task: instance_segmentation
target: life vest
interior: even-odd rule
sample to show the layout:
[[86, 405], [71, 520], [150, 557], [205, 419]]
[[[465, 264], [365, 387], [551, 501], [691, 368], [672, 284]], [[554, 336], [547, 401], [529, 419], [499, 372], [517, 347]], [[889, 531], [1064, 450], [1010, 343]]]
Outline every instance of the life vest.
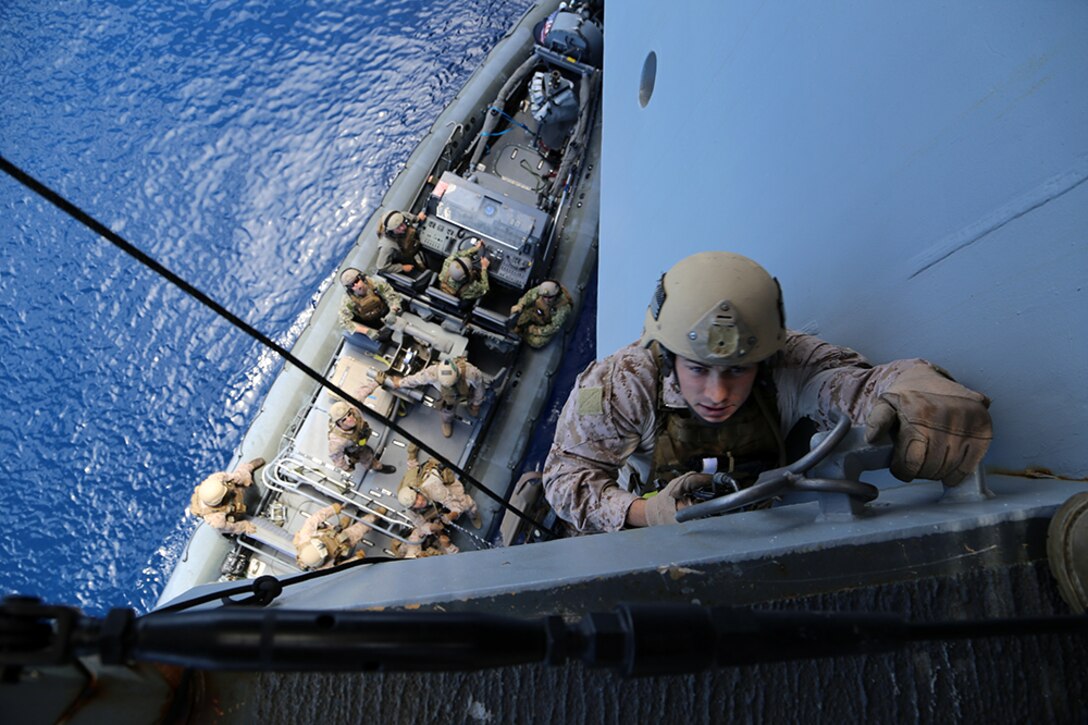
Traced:
[[372, 327], [377, 325], [389, 311], [389, 307], [383, 299], [368, 284], [368, 293], [363, 296], [351, 295], [353, 316], [360, 322]]
[[663, 402], [664, 368], [661, 364], [658, 374], [658, 402], [656, 408], [657, 427], [649, 481], [669, 481], [683, 473], [701, 470], [702, 459], [718, 458], [721, 463], [717, 470], [730, 473], [742, 489], [750, 486], [762, 471], [786, 464], [785, 445], [779, 429], [780, 419], [774, 386], [769, 374], [761, 367], [748, 400], [722, 424], [706, 424], [690, 410], [666, 407]]

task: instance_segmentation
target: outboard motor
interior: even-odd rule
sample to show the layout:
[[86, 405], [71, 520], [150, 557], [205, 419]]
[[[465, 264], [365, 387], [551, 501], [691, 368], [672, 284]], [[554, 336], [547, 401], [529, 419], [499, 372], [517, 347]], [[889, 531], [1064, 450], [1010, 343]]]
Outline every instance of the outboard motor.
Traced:
[[569, 7], [562, 6], [534, 28], [534, 40], [538, 45], [587, 65], [600, 67], [603, 57], [603, 32], [600, 26], [591, 16], [588, 8], [580, 3]]
[[565, 78], [557, 71], [550, 72], [538, 71], [532, 76], [529, 87], [530, 110], [533, 117], [539, 124], [538, 134], [543, 144], [550, 148], [560, 148], [578, 115], [579, 105], [573, 82]]

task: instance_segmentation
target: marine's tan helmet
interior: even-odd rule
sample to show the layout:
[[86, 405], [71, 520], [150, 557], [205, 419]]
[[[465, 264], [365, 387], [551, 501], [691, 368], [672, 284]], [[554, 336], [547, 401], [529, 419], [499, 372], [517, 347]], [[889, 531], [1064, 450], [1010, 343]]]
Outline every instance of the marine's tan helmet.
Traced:
[[220, 504], [228, 491], [228, 488], [224, 481], [224, 476], [221, 474], [213, 474], [205, 479], [198, 487], [198, 495], [200, 500], [207, 506], [216, 506]]
[[397, 493], [397, 499], [401, 505], [408, 507], [412, 506], [416, 499], [417, 493], [415, 489], [407, 485], [400, 488]]
[[328, 555], [328, 548], [321, 539], [316, 537], [311, 539], [299, 548], [299, 561], [306, 569], [312, 569], [320, 566], [325, 562]]
[[454, 361], [447, 360], [439, 363], [438, 374], [438, 382], [443, 387], [450, 387], [456, 384], [460, 377], [460, 372]]
[[334, 423], [337, 423], [351, 412], [355, 412], [357, 419], [359, 416], [358, 412], [353, 406], [346, 402], [342, 401], [337, 401], [330, 406], [329, 413], [330, 420]]
[[560, 290], [559, 286], [555, 281], [547, 280], [540, 285], [540, 291], [543, 296], [550, 298], [557, 296]]
[[349, 288], [352, 287], [357, 279], [364, 276], [362, 272], [355, 268], [346, 268], [341, 274], [339, 279], [342, 285]]
[[394, 211], [387, 216], [385, 222], [385, 229], [387, 232], [391, 232], [395, 230], [401, 225], [407, 223], [404, 214], [398, 211]]
[[779, 283], [755, 262], [741, 255], [725, 252], [706, 252], [692, 255], [678, 262], [661, 278], [645, 317], [642, 343], [648, 346], [653, 340], [674, 354], [707, 365], [743, 366], [760, 362], [782, 349], [786, 335], [783, 303]]

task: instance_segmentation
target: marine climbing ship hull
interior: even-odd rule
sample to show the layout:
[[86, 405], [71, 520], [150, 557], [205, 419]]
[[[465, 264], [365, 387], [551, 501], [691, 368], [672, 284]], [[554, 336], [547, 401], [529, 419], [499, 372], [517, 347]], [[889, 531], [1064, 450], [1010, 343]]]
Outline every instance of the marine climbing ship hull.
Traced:
[[[733, 247], [781, 271], [795, 325], [884, 358], [931, 353], [993, 396], [998, 435], [992, 455], [1005, 468], [951, 493], [934, 481], [902, 485], [885, 475], [866, 474], [880, 494], [864, 507], [836, 498], [661, 527], [357, 568], [293, 585], [271, 604], [272, 610], [418, 609], [576, 615], [628, 601], [662, 601], [864, 613], [895, 612], [919, 621], [1067, 613], [1047, 572], [1046, 527], [1057, 505], [1084, 489], [1084, 390], [1081, 380], [1083, 305], [1077, 305], [1085, 248], [1077, 234], [1085, 222], [1084, 43], [1070, 42], [1087, 18], [1082, 6], [1006, 7], [990, 15], [947, 5], [818, 7], [724, 4], [686, 13], [638, 2], [610, 23], [609, 71], [622, 80], [604, 103], [609, 114], [605, 227], [610, 244], [674, 232], [676, 208], [693, 209], [684, 249], [615, 251], [608, 272], [628, 288], [647, 289], [669, 261], [725, 230]], [[724, 670], [701, 679], [666, 676], [620, 684], [607, 673], [523, 668], [473, 678], [351, 675], [325, 678], [220, 673], [200, 682], [256, 717], [326, 720], [397, 702], [397, 717], [531, 721], [645, 717], [646, 712], [708, 720], [722, 712], [749, 721], [796, 719], [799, 712], [834, 721], [912, 720], [1083, 721], [1086, 705], [1074, 678], [1087, 664], [1082, 638], [1028, 636], [1011, 626], [1002, 640], [940, 641], [902, 651]], [[327, 405], [299, 372], [288, 370], [278, 382], [239, 457], [277, 452], [299, 410]], [[485, 482], [510, 480], [508, 444], [520, 441], [519, 418], [493, 406], [490, 425], [475, 446], [470, 469]], [[194, 583], [215, 581], [233, 544], [203, 526], [163, 599], [174, 599]], [[384, 203], [389, 209], [418, 209], [448, 134], [436, 132], [421, 148]], [[295, 350], [309, 359], [332, 361], [338, 344], [329, 322], [307, 330]], [[553, 270], [570, 283], [586, 268], [572, 260], [591, 226], [566, 223], [578, 242], [557, 245]], [[557, 348], [544, 356], [518, 356], [507, 385], [540, 379], [559, 355]], [[573, 215], [595, 215], [597, 177], [594, 173], [580, 179]], [[763, 663], [781, 651], [782, 640], [770, 635], [736, 656]], [[245, 568], [291, 571], [284, 563], [260, 553]], [[363, 243], [345, 263], [365, 267], [375, 253]], [[721, 666], [736, 660], [714, 660], [709, 643], [692, 667]], [[200, 586], [182, 599], [230, 590], [231, 582]], [[719, 144], [691, 128], [733, 131]], [[608, 338], [634, 330], [610, 317]], [[641, 305], [613, 303], [641, 319]], [[326, 294], [315, 320], [336, 303]], [[203, 704], [222, 717], [218, 699]]]

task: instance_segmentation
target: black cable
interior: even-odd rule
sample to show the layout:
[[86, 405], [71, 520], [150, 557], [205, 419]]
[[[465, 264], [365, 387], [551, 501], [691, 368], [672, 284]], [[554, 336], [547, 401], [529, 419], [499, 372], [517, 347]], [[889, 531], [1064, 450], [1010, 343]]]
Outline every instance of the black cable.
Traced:
[[495, 493], [423, 442], [399, 427], [394, 421], [366, 407], [353, 396], [325, 378], [286, 349], [234, 314], [203, 292], [107, 227], [55, 191], [0, 155], [0, 168], [14, 179], [164, 278], [232, 324], [297, 367], [324, 388], [334, 393], [423, 449], [500, 505], [526, 521], [554, 536], [555, 532], [539, 523]]
[[[286, 587], [313, 579], [331, 575], [360, 565], [385, 563], [400, 560], [393, 557], [374, 557], [349, 561], [329, 568], [306, 572], [282, 580], [269, 575], [259, 577], [248, 584], [224, 590], [220, 590], [151, 611], [146, 616], [150, 616], [186, 610], [216, 600], [224, 600], [224, 605], [247, 606], [253, 605], [266, 606]], [[229, 597], [246, 593], [253, 594], [250, 598], [232, 602]]]

